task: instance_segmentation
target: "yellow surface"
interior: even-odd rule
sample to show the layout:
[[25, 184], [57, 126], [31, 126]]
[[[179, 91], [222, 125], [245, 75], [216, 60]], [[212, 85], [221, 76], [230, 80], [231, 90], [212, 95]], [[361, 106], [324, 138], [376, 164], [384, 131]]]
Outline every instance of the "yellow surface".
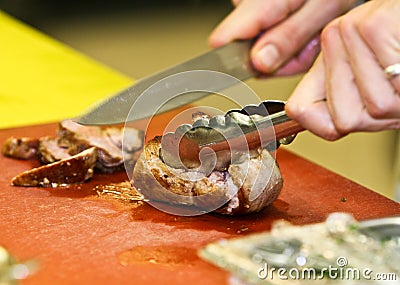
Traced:
[[104, 66], [60, 43], [21, 23], [0, 11], [0, 128], [6, 128], [58, 121], [62, 119], [76, 116], [97, 100], [108, 96], [129, 85], [133, 80]]

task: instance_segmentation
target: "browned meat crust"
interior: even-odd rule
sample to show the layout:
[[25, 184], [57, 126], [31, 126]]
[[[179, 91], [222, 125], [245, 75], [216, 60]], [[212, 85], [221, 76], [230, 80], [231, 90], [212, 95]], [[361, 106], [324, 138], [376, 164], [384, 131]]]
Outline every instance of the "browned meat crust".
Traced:
[[24, 137], [20, 138], [10, 137], [4, 143], [2, 149], [2, 154], [9, 157], [20, 159], [32, 159], [37, 158], [37, 152], [39, 144], [39, 139], [34, 138]]
[[97, 153], [96, 148], [92, 147], [66, 159], [61, 160], [56, 162], [38, 167], [24, 172], [14, 177], [11, 183], [16, 186], [33, 186], [54, 187], [65, 184], [81, 183], [91, 178], [93, 174], [93, 169], [95, 165], [97, 157]]

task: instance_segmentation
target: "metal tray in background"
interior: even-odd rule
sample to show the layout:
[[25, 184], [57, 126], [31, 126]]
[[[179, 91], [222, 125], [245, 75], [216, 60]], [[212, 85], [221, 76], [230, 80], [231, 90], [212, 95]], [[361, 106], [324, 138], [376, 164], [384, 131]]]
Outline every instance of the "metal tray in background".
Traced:
[[394, 217], [390, 217], [374, 219], [362, 221], [359, 223], [360, 227], [360, 231], [367, 235], [372, 235], [376, 238], [380, 238], [381, 240], [390, 239], [400, 239], [400, 216], [396, 216]]

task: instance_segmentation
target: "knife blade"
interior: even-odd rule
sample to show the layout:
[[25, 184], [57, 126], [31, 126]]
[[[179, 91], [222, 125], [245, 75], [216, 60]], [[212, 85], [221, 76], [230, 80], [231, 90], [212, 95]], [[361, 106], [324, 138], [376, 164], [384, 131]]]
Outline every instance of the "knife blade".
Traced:
[[[250, 60], [250, 50], [253, 40], [242, 40], [233, 42], [221, 47], [212, 50], [155, 74], [140, 80], [133, 85], [112, 96], [93, 105], [85, 112], [73, 120], [84, 125], [112, 125], [146, 118], [155, 115], [144, 108], [142, 108], [134, 113], [130, 113], [131, 107], [144, 91], [157, 82], [171, 75], [186, 71], [201, 70], [206, 70], [215, 71], [227, 74], [239, 80], [244, 80], [255, 76], [257, 73], [252, 67]], [[171, 100], [162, 106], [158, 113], [166, 112], [195, 101], [209, 95], [209, 92], [196, 92], [189, 95], [191, 96], [182, 96], [177, 100]], [[176, 81], [172, 86], [168, 86], [168, 94], [175, 94], [174, 89], [177, 93], [184, 89], [190, 89], [191, 81]], [[204, 82], [205, 87], [209, 88], [209, 90], [219, 91], [229, 87], [236, 81], [228, 80], [227, 81], [210, 83], [216, 86], [209, 86], [209, 82]], [[165, 91], [166, 86], [161, 86], [158, 88], [152, 88], [149, 97], [149, 104], [159, 104], [157, 97]], [[149, 109], [154, 109], [152, 105]]]

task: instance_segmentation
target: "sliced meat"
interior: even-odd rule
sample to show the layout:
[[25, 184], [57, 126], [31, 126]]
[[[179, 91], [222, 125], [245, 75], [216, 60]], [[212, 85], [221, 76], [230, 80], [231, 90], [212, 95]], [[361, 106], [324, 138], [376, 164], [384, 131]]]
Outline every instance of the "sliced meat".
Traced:
[[11, 184], [17, 186], [32, 186], [53, 187], [57, 187], [58, 185], [62, 185], [78, 183], [82, 183], [91, 178], [94, 171], [93, 169], [95, 165], [97, 157], [97, 153], [96, 148], [92, 147], [66, 159], [61, 160], [50, 164], [45, 165], [23, 172], [12, 179]]
[[104, 129], [104, 133], [108, 135], [110, 139], [118, 148], [122, 149], [124, 153], [129, 154], [134, 153], [142, 148], [144, 135], [143, 131], [133, 128], [126, 127], [125, 129], [112, 128], [108, 128]]
[[[132, 169], [136, 162], [142, 150], [144, 134], [143, 131], [133, 128], [124, 127], [126, 129], [117, 128], [113, 127], [103, 128], [103, 134], [108, 136], [111, 142], [119, 148], [122, 152], [123, 158], [125, 165]], [[97, 168], [101, 168], [103, 172], [108, 172], [109, 167], [104, 167], [104, 165], [97, 165]], [[125, 166], [121, 164], [121, 170]]]
[[46, 137], [40, 139], [40, 141], [38, 149], [38, 154], [40, 161], [44, 164], [52, 163], [57, 161], [71, 157], [68, 148], [60, 146], [56, 138]]
[[2, 149], [2, 154], [9, 157], [20, 159], [32, 159], [37, 158], [37, 152], [39, 144], [39, 139], [32, 138], [28, 137], [24, 137], [20, 138], [10, 137], [4, 142]]
[[124, 129], [112, 127], [110, 128], [102, 128], [95, 126], [83, 126], [76, 123], [71, 120], [65, 120], [60, 123], [58, 131], [58, 144], [62, 147], [68, 148], [70, 154], [75, 154], [90, 147], [96, 147], [98, 151], [98, 162], [96, 166], [99, 169], [105, 172], [112, 172], [123, 168], [124, 162], [124, 157], [127, 162], [134, 159], [133, 154], [141, 148], [144, 135], [142, 131], [134, 129], [126, 129], [129, 133], [129, 145], [125, 142], [126, 147], [122, 151], [122, 141]]
[[93, 146], [98, 149], [98, 158], [100, 163], [107, 167], [112, 167], [120, 165], [123, 159], [121, 150], [114, 144], [110, 140], [108, 136], [104, 136], [102, 129], [98, 127], [84, 126], [78, 124], [70, 120], [65, 120], [60, 123], [58, 131], [58, 142], [60, 146], [69, 148], [70, 154], [75, 154], [81, 152], [81, 151]]

